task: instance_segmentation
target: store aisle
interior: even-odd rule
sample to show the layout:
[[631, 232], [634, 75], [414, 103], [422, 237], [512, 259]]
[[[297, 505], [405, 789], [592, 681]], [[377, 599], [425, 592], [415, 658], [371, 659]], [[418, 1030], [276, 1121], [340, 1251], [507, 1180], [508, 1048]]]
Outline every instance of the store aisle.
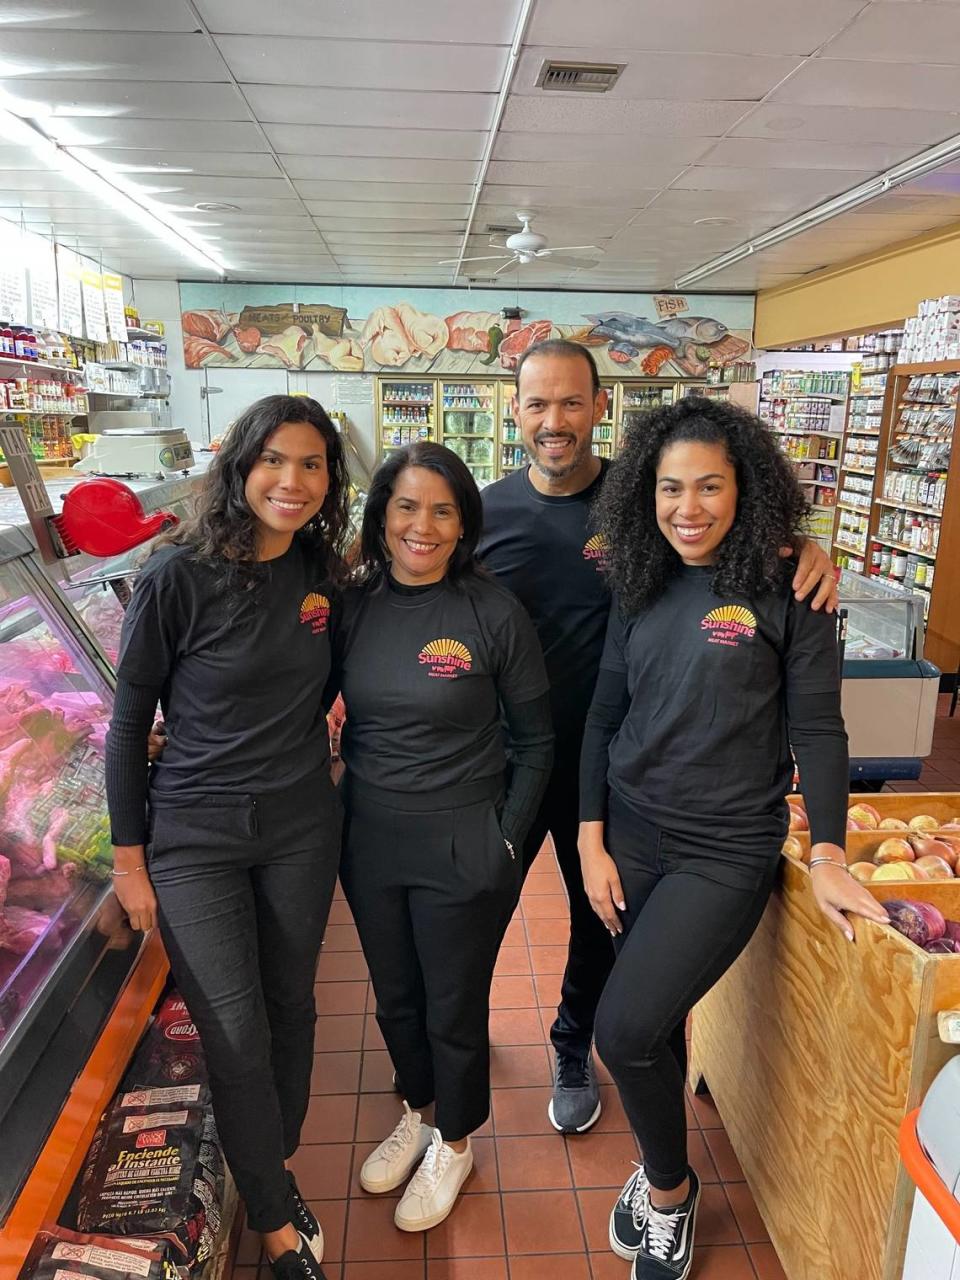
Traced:
[[[364, 1156], [395, 1124], [399, 1105], [392, 1090], [390, 1065], [372, 1013], [373, 999], [355, 928], [341, 894], [335, 901], [318, 970], [318, 1019], [313, 1096], [296, 1168], [299, 1183], [323, 1223], [327, 1242], [325, 1268], [329, 1280], [571, 1280], [624, 1280], [630, 1268], [609, 1251], [606, 1226], [610, 1207], [637, 1153], [613, 1086], [601, 1066], [604, 1112], [594, 1131], [574, 1139], [560, 1138], [545, 1118], [551, 1077], [547, 1033], [557, 1000], [568, 926], [566, 902], [552, 853], [545, 849], [534, 865], [499, 958], [493, 993], [493, 1112], [475, 1145], [476, 1167], [450, 1220], [425, 1235], [403, 1235], [391, 1223], [397, 1196], [371, 1197], [359, 1189], [358, 1172]], [[710, 1098], [687, 1099], [692, 1158], [705, 1184], [698, 1225], [699, 1251], [693, 1280], [783, 1280], [784, 1274]], [[933, 751], [919, 784], [893, 784], [897, 790], [960, 790], [960, 716], [948, 719], [949, 698], [941, 697]], [[268, 1280], [268, 1268], [258, 1270], [256, 1237], [245, 1235], [233, 1280]]]

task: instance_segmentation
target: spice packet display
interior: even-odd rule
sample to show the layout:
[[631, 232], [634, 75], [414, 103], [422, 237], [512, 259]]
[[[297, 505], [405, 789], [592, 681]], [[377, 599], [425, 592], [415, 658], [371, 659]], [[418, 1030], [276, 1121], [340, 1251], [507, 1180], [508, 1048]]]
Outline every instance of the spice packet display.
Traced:
[[113, 1237], [79, 1233], [57, 1226], [38, 1232], [17, 1280], [179, 1280], [179, 1273], [169, 1257], [169, 1248], [166, 1242], [131, 1238], [119, 1240]]
[[175, 1109], [145, 1106], [139, 1100], [151, 1091], [132, 1091], [118, 1099], [104, 1117], [94, 1137], [81, 1177], [78, 1224], [82, 1230], [121, 1235], [154, 1236], [171, 1244], [177, 1264], [194, 1270], [202, 1266], [213, 1252], [220, 1226], [223, 1191], [223, 1160], [212, 1112], [188, 1098], [199, 1097], [202, 1086], [196, 1085], [178, 1091], [188, 1097]]
[[[143, 1039], [125, 1078], [124, 1085], [125, 1089], [153, 1088], [199, 1084], [206, 1086], [207, 1070], [198, 1032], [180, 994], [173, 990], [165, 997]], [[202, 1103], [209, 1099], [205, 1092], [200, 1099]]]

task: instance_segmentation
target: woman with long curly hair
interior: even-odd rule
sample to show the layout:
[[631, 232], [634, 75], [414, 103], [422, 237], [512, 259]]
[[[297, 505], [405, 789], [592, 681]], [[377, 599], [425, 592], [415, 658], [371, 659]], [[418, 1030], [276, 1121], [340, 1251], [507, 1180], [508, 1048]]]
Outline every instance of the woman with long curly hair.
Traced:
[[595, 1019], [597, 1049], [614, 1079], [643, 1156], [612, 1210], [608, 1239], [615, 1253], [633, 1261], [633, 1280], [683, 1280], [690, 1273], [700, 1181], [687, 1159], [684, 1095], [686, 1015], [744, 949], [760, 919], [776, 876], [787, 820], [786, 794], [798, 761], [810, 823], [812, 884], [820, 909], [852, 941], [854, 932], [843, 911], [884, 923], [886, 913], [846, 872], [844, 854], [849, 759], [843, 722], [835, 620], [797, 602], [789, 585], [793, 567], [777, 551], [800, 536], [807, 507], [791, 468], [760, 419], [734, 406], [693, 396], [650, 412], [632, 429], [603, 489], [598, 508], [614, 596], [601, 668], [587, 722], [581, 762], [581, 864], [587, 896], [614, 938], [617, 957]]
[[[323, 1234], [285, 1165], [296, 1149], [309, 1098], [315, 1031], [314, 974], [336, 877], [342, 809], [329, 777], [329, 747], [322, 695], [330, 672], [330, 581], [339, 577], [347, 526], [347, 476], [341, 440], [320, 404], [308, 398], [279, 396], [261, 399], [239, 417], [207, 475], [193, 519], [159, 542], [145, 563], [124, 622], [106, 764], [117, 896], [135, 929], [160, 928], [175, 981], [199, 1030], [207, 1062], [213, 1107], [226, 1159], [278, 1280], [320, 1280]], [[159, 700], [170, 740], [149, 778], [144, 744]]]

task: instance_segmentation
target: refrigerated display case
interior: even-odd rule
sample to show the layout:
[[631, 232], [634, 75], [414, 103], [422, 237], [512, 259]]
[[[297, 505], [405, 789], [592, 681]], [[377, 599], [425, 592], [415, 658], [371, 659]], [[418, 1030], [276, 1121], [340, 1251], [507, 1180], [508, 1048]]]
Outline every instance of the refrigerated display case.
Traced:
[[500, 424], [499, 473], [501, 477], [524, 466], [527, 460], [526, 451], [522, 443], [520, 427], [513, 415], [512, 403], [516, 389], [515, 383], [501, 379], [499, 386], [500, 400]]
[[438, 440], [436, 408], [437, 385], [434, 380], [407, 378], [380, 378], [378, 382], [378, 418], [381, 448], [384, 453], [421, 440]]
[[618, 407], [616, 398], [617, 384], [604, 382], [600, 385], [607, 393], [607, 404], [604, 416], [594, 425], [592, 435], [592, 452], [597, 456], [610, 459], [618, 448], [619, 442], [616, 428]]
[[496, 381], [479, 381], [459, 379], [440, 382], [442, 423], [441, 441], [464, 461], [481, 488], [497, 479], [497, 425], [498, 389]]
[[620, 412], [619, 429], [616, 434], [616, 441], [618, 446], [622, 441], [626, 432], [634, 425], [641, 421], [644, 411], [663, 405], [675, 404], [678, 394], [677, 383], [626, 381], [619, 384], [620, 390]]
[[850, 745], [851, 777], [868, 783], [919, 777], [923, 758], [930, 754], [939, 688], [940, 669], [923, 658], [923, 602], [921, 597], [892, 587], [873, 578], [842, 571], [839, 588], [841, 617], [845, 617], [842, 705]]

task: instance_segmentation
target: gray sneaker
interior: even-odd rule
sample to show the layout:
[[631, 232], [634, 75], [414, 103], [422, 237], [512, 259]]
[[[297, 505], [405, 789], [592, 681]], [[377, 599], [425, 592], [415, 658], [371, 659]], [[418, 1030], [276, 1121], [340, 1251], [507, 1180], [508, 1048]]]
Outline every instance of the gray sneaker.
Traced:
[[572, 1134], [585, 1132], [595, 1124], [601, 1114], [601, 1103], [592, 1052], [588, 1052], [585, 1059], [557, 1049], [553, 1093], [548, 1108], [548, 1116], [553, 1127], [560, 1132]]

